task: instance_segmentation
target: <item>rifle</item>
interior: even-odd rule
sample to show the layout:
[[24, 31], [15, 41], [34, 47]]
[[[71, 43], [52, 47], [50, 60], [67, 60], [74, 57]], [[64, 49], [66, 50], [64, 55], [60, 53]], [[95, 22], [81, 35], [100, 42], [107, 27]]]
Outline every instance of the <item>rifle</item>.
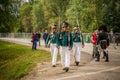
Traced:
[[80, 39], [82, 43], [82, 33], [80, 32], [80, 28], [77, 26], [80, 36]]
[[70, 31], [68, 29], [68, 47], [70, 47]]

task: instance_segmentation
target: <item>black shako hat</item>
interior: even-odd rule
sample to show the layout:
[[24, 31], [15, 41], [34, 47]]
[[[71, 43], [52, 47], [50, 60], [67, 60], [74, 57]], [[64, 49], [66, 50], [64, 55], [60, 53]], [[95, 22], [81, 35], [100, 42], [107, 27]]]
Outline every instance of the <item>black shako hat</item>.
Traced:
[[106, 32], [107, 32], [107, 28], [106, 25], [101, 25], [98, 30], [100, 31], [101, 30], [105, 31]]

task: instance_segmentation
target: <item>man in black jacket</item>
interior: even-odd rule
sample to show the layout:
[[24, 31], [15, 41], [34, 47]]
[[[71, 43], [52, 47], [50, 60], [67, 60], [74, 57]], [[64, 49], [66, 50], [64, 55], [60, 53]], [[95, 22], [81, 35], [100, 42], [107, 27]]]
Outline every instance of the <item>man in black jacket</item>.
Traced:
[[45, 47], [47, 47], [46, 41], [48, 36], [48, 33], [46, 29], [44, 35], [43, 33], [43, 38], [45, 43]]
[[104, 55], [106, 59], [105, 62], [109, 62], [108, 50], [107, 49], [109, 45], [109, 40], [106, 26], [105, 25], [101, 25], [103, 26], [100, 26], [98, 30], [99, 30], [99, 33], [97, 39], [97, 44], [99, 45], [98, 49], [99, 47], [99, 50], [97, 54], [97, 60], [95, 61], [100, 61], [100, 53], [103, 52], [103, 56]]
[[41, 35], [40, 31], [37, 33], [38, 37], [39, 47], [41, 45], [40, 42]]

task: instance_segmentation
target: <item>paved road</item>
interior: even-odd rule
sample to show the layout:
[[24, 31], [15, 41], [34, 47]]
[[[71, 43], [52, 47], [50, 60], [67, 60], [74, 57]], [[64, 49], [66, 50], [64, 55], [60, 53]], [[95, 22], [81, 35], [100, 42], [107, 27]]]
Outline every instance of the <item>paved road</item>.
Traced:
[[[109, 48], [107, 49], [109, 50], [110, 62], [104, 62], [104, 59], [100, 59], [102, 60], [99, 62], [95, 62], [95, 59], [91, 59], [92, 45], [90, 44], [86, 44], [86, 46], [83, 50], [81, 56], [81, 62], [79, 66], [75, 66], [73, 58], [73, 55], [71, 58], [71, 62], [70, 71], [66, 73], [66, 72], [63, 71], [59, 61], [58, 62], [57, 67], [55, 68], [51, 67], [51, 64], [47, 62], [39, 63], [37, 65], [29, 74], [21, 79], [22, 80], [120, 80], [120, 46], [115, 47], [118, 49], [114, 49], [113, 45], [111, 44]], [[26, 45], [28, 44], [28, 45], [32, 44], [30, 42], [30, 40], [23, 40], [23, 41], [20, 39], [13, 39], [13, 41], [10, 39], [13, 43], [14, 42], [16, 41], [18, 43]], [[44, 47], [45, 46], [39, 48], [45, 49]], [[3, 39], [6, 40], [8, 41], [8, 39]], [[47, 50], [49, 50], [48, 47]], [[102, 55], [100, 56], [102, 57]]]

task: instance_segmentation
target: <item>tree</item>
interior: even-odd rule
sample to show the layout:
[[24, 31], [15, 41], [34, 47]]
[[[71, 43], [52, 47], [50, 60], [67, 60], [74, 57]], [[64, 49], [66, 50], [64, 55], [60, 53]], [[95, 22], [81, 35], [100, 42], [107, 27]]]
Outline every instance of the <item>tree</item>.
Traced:
[[[21, 4], [21, 0], [1, 0], [0, 3], [0, 32], [13, 32], [18, 30], [20, 32], [30, 32], [38, 30], [50, 29], [50, 26], [58, 23], [59, 29], [61, 25], [60, 24], [64, 21], [66, 21], [70, 23], [70, 29], [72, 30], [74, 26], [79, 26], [82, 31], [85, 32], [91, 32], [97, 29], [98, 29], [99, 26], [103, 24], [106, 24], [108, 28], [109, 29], [113, 28], [113, 30], [119, 32], [120, 30], [120, 1], [118, 0], [29, 0], [29, 2], [25, 3], [20, 7], [20, 11], [19, 11], [19, 7], [16, 7]], [[19, 13], [20, 12], [20, 15]]]
[[66, 18], [65, 13], [69, 5], [69, 0], [45, 0], [47, 1], [43, 0], [42, 1], [42, 3], [45, 9], [45, 17], [47, 21], [48, 19], [48, 25], [49, 23], [48, 27], [49, 26], [54, 23], [57, 23], [59, 25], [59, 29], [60, 27], [61, 22], [66, 20]]
[[105, 11], [104, 20], [105, 24], [107, 25], [109, 30], [112, 28], [114, 31], [115, 32], [120, 32], [120, 1], [118, 0], [110, 0], [107, 4], [106, 13]]
[[34, 31], [38, 31], [36, 30], [42, 31], [43, 27], [45, 28], [47, 25], [45, 23], [44, 11], [43, 7], [41, 3], [41, 1], [36, 1], [36, 2], [33, 6], [32, 12], [33, 16], [33, 20], [31, 21], [34, 23], [32, 23], [34, 27], [33, 30]]
[[13, 32], [16, 26], [17, 17], [15, 13], [16, 13], [16, 9], [17, 9], [15, 5], [17, 4], [17, 2], [16, 4], [17, 0], [0, 0], [0, 32]]
[[23, 4], [23, 5], [20, 9], [20, 17], [19, 24], [20, 22], [18, 31], [21, 32], [32, 32], [33, 28], [32, 23], [32, 11], [31, 13], [32, 9], [32, 5], [30, 3], [27, 3]]
[[86, 31], [89, 32], [93, 30], [95, 28], [92, 26], [97, 26], [95, 25], [96, 23], [96, 19], [95, 15], [96, 13], [96, 9], [94, 0], [90, 1], [91, 0], [78, 0], [80, 1], [76, 0], [71, 0], [70, 5], [71, 5], [69, 9], [68, 9], [66, 14], [69, 20], [69, 22], [73, 24], [73, 26], [77, 26], [75, 25], [79, 26], [82, 31]]

